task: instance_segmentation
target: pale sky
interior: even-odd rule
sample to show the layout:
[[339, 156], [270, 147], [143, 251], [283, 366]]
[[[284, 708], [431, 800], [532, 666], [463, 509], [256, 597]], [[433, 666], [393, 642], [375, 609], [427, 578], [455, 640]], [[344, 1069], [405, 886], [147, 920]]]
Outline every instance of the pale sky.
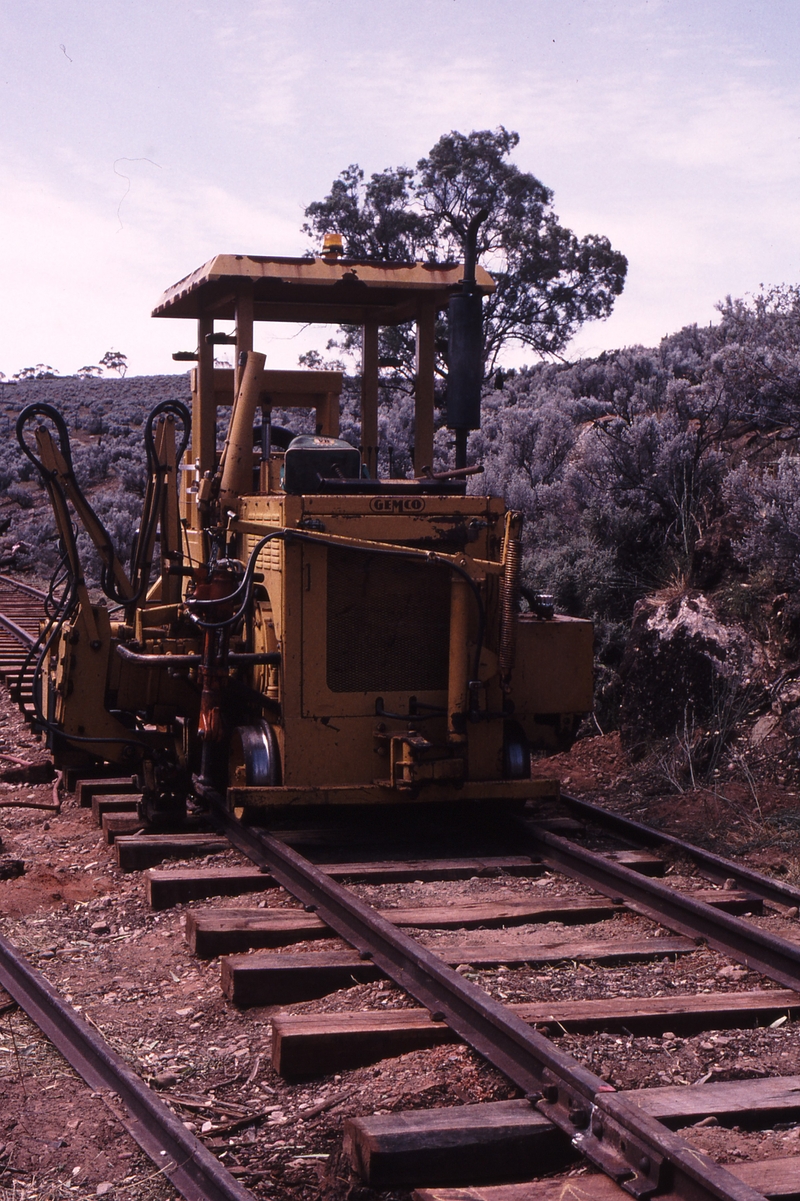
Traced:
[[[183, 371], [170, 352], [195, 347], [193, 324], [148, 316], [163, 290], [217, 253], [303, 254], [310, 245], [300, 230], [305, 205], [324, 196], [341, 168], [356, 161], [368, 172], [417, 161], [445, 131], [508, 127], [522, 136], [513, 160], [553, 189], [555, 211], [577, 234], [605, 234], [630, 260], [628, 283], [609, 321], [587, 325], [570, 348], [571, 357], [635, 343], [650, 345], [689, 322], [708, 323], [724, 295], [743, 296], [763, 285], [800, 282], [800, 9], [798, 0], [312, 0], [93, 0], [10, 0], [0, 10], [0, 370], [7, 375], [42, 361], [68, 375], [113, 347], [128, 355], [131, 374]], [[298, 353], [326, 335], [263, 327], [257, 343], [274, 367], [295, 367]]]

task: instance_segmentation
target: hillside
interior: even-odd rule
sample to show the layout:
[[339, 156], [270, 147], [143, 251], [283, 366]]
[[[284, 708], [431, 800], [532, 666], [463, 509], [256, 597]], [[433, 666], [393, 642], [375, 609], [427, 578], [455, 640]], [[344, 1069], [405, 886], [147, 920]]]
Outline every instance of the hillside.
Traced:
[[[125, 559], [137, 526], [145, 485], [145, 457], [142, 427], [150, 410], [161, 400], [179, 400], [190, 404], [190, 385], [186, 374], [122, 379], [84, 379], [73, 377], [0, 384], [0, 570], [35, 573], [40, 579], [48, 579], [58, 559], [55, 526], [44, 491], [32, 466], [21, 452], [15, 434], [16, 418], [25, 407], [34, 403], [47, 403], [60, 411], [68, 427], [76, 476]], [[84, 536], [78, 539], [87, 564], [87, 579], [97, 580], [95, 558]]]

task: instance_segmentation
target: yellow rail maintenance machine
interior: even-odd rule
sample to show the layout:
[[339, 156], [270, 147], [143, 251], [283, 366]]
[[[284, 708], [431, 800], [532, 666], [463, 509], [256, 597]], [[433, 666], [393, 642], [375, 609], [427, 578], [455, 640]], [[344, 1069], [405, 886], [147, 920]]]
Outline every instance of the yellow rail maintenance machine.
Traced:
[[[558, 792], [556, 781], [530, 779], [530, 752], [565, 750], [592, 704], [592, 625], [559, 615], [536, 599], [520, 614], [521, 517], [497, 498], [467, 494], [466, 431], [480, 420], [480, 300], [495, 284], [480, 267], [346, 261], [334, 241], [316, 259], [219, 255], [165, 292], [153, 316], [197, 320], [191, 410], [172, 401], [156, 406], [145, 428], [149, 478], [139, 533], [127, 568], [74, 479], [64, 421], [47, 405], [31, 405], [20, 417], [17, 434], [51, 494], [67, 572], [36, 649], [38, 720], [59, 767], [107, 762], [139, 776], [143, 816], [150, 821], [180, 822], [187, 799], [225, 801], [231, 810], [268, 821], [276, 807], [423, 803], [516, 802]], [[363, 328], [360, 448], [339, 439], [340, 372], [267, 370], [252, 341], [256, 321], [349, 324]], [[414, 479], [378, 478], [379, 327], [412, 322], [416, 325]], [[450, 308], [449, 425], [455, 429], [461, 464], [451, 472], [433, 473], [435, 322]], [[84, 581], [73, 530], [76, 515], [98, 548], [107, 602], [93, 603]], [[316, 414], [315, 434], [293, 436], [270, 422], [272, 409], [309, 409]], [[236, 368], [214, 366], [215, 321], [235, 321]], [[219, 411], [229, 412], [225, 440], [216, 438]]]

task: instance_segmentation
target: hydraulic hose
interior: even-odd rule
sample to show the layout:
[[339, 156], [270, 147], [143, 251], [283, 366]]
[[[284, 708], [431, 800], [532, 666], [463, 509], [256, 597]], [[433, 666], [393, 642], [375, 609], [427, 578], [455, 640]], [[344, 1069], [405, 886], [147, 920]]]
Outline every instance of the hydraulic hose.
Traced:
[[135, 605], [146, 592], [149, 581], [149, 564], [144, 561], [149, 546], [151, 555], [157, 528], [160, 520], [163, 495], [165, 470], [159, 463], [154, 439], [153, 428], [158, 417], [168, 415], [179, 418], [183, 427], [181, 440], [176, 449], [176, 473], [187, 446], [191, 432], [191, 416], [187, 407], [178, 401], [166, 400], [156, 405], [149, 414], [145, 427], [144, 438], [148, 476], [152, 483], [153, 491], [149, 501], [146, 528], [140, 530], [132, 552], [130, 574], [134, 592], [130, 598], [113, 597], [117, 602], [126, 606]]
[[[220, 603], [218, 599], [200, 600], [186, 600], [192, 621], [201, 629], [220, 629], [234, 625], [243, 617], [250, 603], [257, 558], [263, 548], [273, 540], [282, 540], [288, 544], [296, 541], [325, 546], [335, 545], [329, 539], [295, 529], [281, 528], [266, 535], [257, 542], [249, 556], [242, 581], [235, 591], [224, 598], [227, 604], [234, 603], [244, 597], [241, 605], [233, 615], [217, 622], [203, 620], [192, 610], [212, 608]], [[344, 548], [355, 552], [404, 558], [432, 566], [445, 567], [463, 577], [469, 586], [478, 610], [478, 634], [472, 679], [478, 680], [481, 654], [486, 625], [485, 607], [478, 584], [463, 567], [431, 551], [417, 551], [400, 547], [395, 548], [353, 544]]]
[[[101, 587], [108, 597], [116, 601], [121, 599], [113, 580], [115, 568], [124, 575], [109, 533], [87, 500], [75, 476], [68, 431], [62, 415], [53, 406], [43, 403], [35, 403], [28, 406], [20, 413], [16, 425], [16, 434], [19, 445], [42, 479], [55, 509], [61, 507], [64, 514], [68, 513], [64, 488], [55, 469], [48, 469], [28, 445], [25, 436], [26, 428], [34, 418], [45, 418], [53, 423], [58, 435], [59, 451], [65, 466], [64, 476], [75, 505], [95, 545], [101, 561]], [[79, 560], [73, 532], [68, 551], [76, 573]], [[71, 536], [64, 530], [60, 530], [63, 539]]]

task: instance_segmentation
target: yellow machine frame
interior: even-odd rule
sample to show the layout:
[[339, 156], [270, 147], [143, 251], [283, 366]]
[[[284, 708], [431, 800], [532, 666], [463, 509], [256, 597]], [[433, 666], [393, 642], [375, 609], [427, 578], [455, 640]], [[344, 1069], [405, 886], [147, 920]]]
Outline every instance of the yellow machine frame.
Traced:
[[[522, 520], [497, 498], [464, 494], [464, 470], [433, 474], [435, 321], [462, 280], [461, 267], [350, 262], [333, 253], [313, 260], [220, 255], [167, 291], [152, 315], [197, 320], [197, 366], [192, 372], [191, 454], [178, 473], [179, 510], [175, 508], [175, 415], [159, 422], [154, 479], [173, 481], [160, 490], [162, 545], [159, 575], [144, 597], [114, 561], [113, 572], [127, 604], [124, 621], [113, 621], [84, 594], [49, 653], [48, 727], [64, 762], [102, 729], [104, 759], [138, 763], [151, 815], [174, 808], [181, 790], [222, 797], [238, 812], [287, 806], [427, 802], [518, 802], [559, 791], [557, 781], [530, 779], [530, 750], [553, 751], [568, 745], [592, 701], [592, 624], [552, 614], [544, 608], [518, 613]], [[330, 371], [270, 371], [252, 343], [255, 321], [355, 323], [363, 330], [360, 469], [343, 476], [336, 457], [353, 453], [338, 437], [342, 374]], [[378, 335], [382, 324], [416, 324], [414, 480], [378, 480]], [[260, 412], [267, 429], [273, 408], [314, 410], [316, 435], [285, 448], [267, 441], [254, 447], [253, 422]], [[214, 368], [215, 321], [236, 321], [236, 368]], [[289, 487], [289, 457], [319, 485]], [[36, 438], [51, 473], [60, 464], [45, 431]], [[218, 409], [230, 409], [225, 444], [217, 447]], [[493, 280], [478, 268], [475, 285], [486, 295]], [[316, 464], [333, 463], [337, 475], [314, 474]]]

